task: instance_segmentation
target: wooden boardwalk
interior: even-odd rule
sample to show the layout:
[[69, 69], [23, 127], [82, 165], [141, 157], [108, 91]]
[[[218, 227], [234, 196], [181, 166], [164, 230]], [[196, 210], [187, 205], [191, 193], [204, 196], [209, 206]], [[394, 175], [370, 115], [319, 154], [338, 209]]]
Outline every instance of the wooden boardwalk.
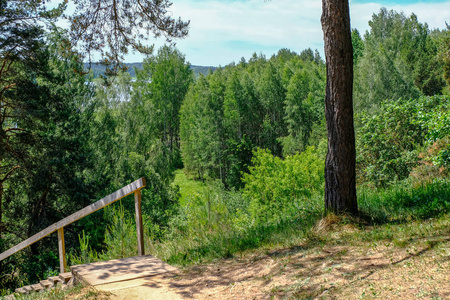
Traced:
[[70, 267], [72, 273], [77, 281], [82, 281], [93, 286], [98, 290], [110, 293], [110, 299], [155, 300], [180, 300], [185, 298], [170, 284], [169, 278], [175, 275], [177, 269], [158, 259], [150, 255], [145, 255], [107, 261], [74, 266]]
[[71, 266], [70, 268], [76, 280], [82, 281], [93, 286], [101, 285], [130, 280], [169, 273], [176, 271], [177, 269], [158, 259], [150, 255], [145, 255], [107, 261], [103, 262], [99, 262], [82, 265]]

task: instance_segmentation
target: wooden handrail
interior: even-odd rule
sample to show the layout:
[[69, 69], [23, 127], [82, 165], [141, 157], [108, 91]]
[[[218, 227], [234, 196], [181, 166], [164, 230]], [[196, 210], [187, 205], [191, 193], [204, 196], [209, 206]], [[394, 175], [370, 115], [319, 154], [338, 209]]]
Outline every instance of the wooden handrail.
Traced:
[[58, 230], [59, 249], [60, 254], [61, 272], [64, 272], [65, 266], [65, 256], [64, 241], [63, 228], [68, 225], [88, 215], [133, 193], [135, 193], [136, 216], [138, 237], [139, 255], [144, 255], [143, 246], [139, 242], [143, 241], [142, 230], [142, 220], [140, 207], [141, 197], [140, 190], [146, 186], [145, 178], [141, 178], [86, 207], [59, 221], [53, 224], [13, 247], [0, 254], [0, 261], [27, 247], [54, 232]]

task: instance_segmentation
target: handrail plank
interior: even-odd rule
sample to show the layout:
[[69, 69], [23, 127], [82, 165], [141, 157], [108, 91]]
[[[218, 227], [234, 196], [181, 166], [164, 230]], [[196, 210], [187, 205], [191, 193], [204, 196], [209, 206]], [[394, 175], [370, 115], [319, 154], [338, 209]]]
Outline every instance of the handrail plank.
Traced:
[[53, 224], [20, 243], [4, 252], [0, 254], [0, 261], [23, 249], [40, 240], [52, 233], [98, 210], [123, 198], [146, 186], [145, 178], [141, 178], [118, 190], [107, 196], [88, 206]]

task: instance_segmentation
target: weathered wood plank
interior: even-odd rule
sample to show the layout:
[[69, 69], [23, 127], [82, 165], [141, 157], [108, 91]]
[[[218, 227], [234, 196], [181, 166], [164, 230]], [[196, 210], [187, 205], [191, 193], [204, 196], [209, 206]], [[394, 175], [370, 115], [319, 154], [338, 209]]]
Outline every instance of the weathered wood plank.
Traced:
[[53, 287], [53, 283], [49, 280], [41, 280], [40, 283], [43, 288], [46, 289]]
[[58, 248], [60, 267], [60, 273], [64, 273], [67, 265], [66, 264], [65, 246], [64, 235], [64, 228], [59, 228], [58, 231]]
[[42, 286], [38, 283], [38, 284], [31, 285], [31, 287], [34, 291], [38, 292], [43, 290], [45, 288]]
[[25, 286], [20, 288], [15, 289], [15, 292], [18, 293], [25, 294], [29, 294], [32, 290], [33, 292], [33, 289], [30, 284], [29, 286]]
[[143, 226], [142, 218], [141, 205], [141, 192], [142, 191], [138, 190], [134, 193], [135, 199], [135, 211], [137, 239], [138, 253], [139, 257], [145, 255], [144, 243]]
[[64, 227], [96, 211], [139, 190], [145, 187], [145, 178], [141, 178], [137, 180], [111, 194], [84, 208], [80, 210], [52, 225], [15, 246], [0, 254], [0, 261], [21, 250], [27, 247], [59, 229]]
[[48, 279], [55, 287], [58, 283], [62, 283], [62, 280], [58, 277], [60, 276], [52, 276], [54, 277], [49, 277]]
[[67, 272], [65, 273], [61, 273], [58, 275], [61, 280], [63, 284], [67, 284], [67, 283], [71, 278], [72, 280], [72, 274], [71, 272]]
[[93, 286], [103, 284], [134, 279], [139, 278], [174, 272], [178, 269], [150, 255], [146, 255], [144, 256], [139, 256], [102, 262], [91, 263], [84, 265], [71, 266], [70, 268], [75, 277]]

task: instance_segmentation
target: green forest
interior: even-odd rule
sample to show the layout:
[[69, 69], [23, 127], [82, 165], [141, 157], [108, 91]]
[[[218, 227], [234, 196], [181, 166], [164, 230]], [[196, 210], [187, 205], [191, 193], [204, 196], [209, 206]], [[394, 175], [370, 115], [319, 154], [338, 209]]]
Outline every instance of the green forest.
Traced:
[[[0, 36], [0, 123], [0, 253], [56, 222], [141, 177], [145, 177], [148, 186], [141, 191], [146, 252], [176, 266], [184, 266], [237, 256], [246, 251], [279, 244], [292, 245], [301, 238], [315, 241], [310, 229], [324, 216], [324, 167], [327, 148], [327, 131], [324, 112], [326, 65], [318, 51], [282, 49], [270, 57], [255, 53], [252, 57], [220, 67], [194, 72], [183, 53], [169, 44], [149, 53], [139, 68], [100, 76], [92, 70], [86, 70], [82, 58], [71, 46], [67, 31], [56, 27], [46, 29], [31, 27], [22, 29], [13, 40]], [[449, 218], [450, 207], [450, 27], [432, 30], [415, 16], [382, 8], [369, 22], [370, 29], [364, 33], [352, 30], [354, 74], [354, 103], [356, 146], [356, 176], [360, 226], [406, 223], [415, 220]], [[133, 256], [138, 254], [133, 200], [130, 196], [65, 228], [65, 239], [69, 265]], [[53, 234], [0, 262], [0, 295], [10, 294], [17, 288], [59, 273], [57, 234]]]

